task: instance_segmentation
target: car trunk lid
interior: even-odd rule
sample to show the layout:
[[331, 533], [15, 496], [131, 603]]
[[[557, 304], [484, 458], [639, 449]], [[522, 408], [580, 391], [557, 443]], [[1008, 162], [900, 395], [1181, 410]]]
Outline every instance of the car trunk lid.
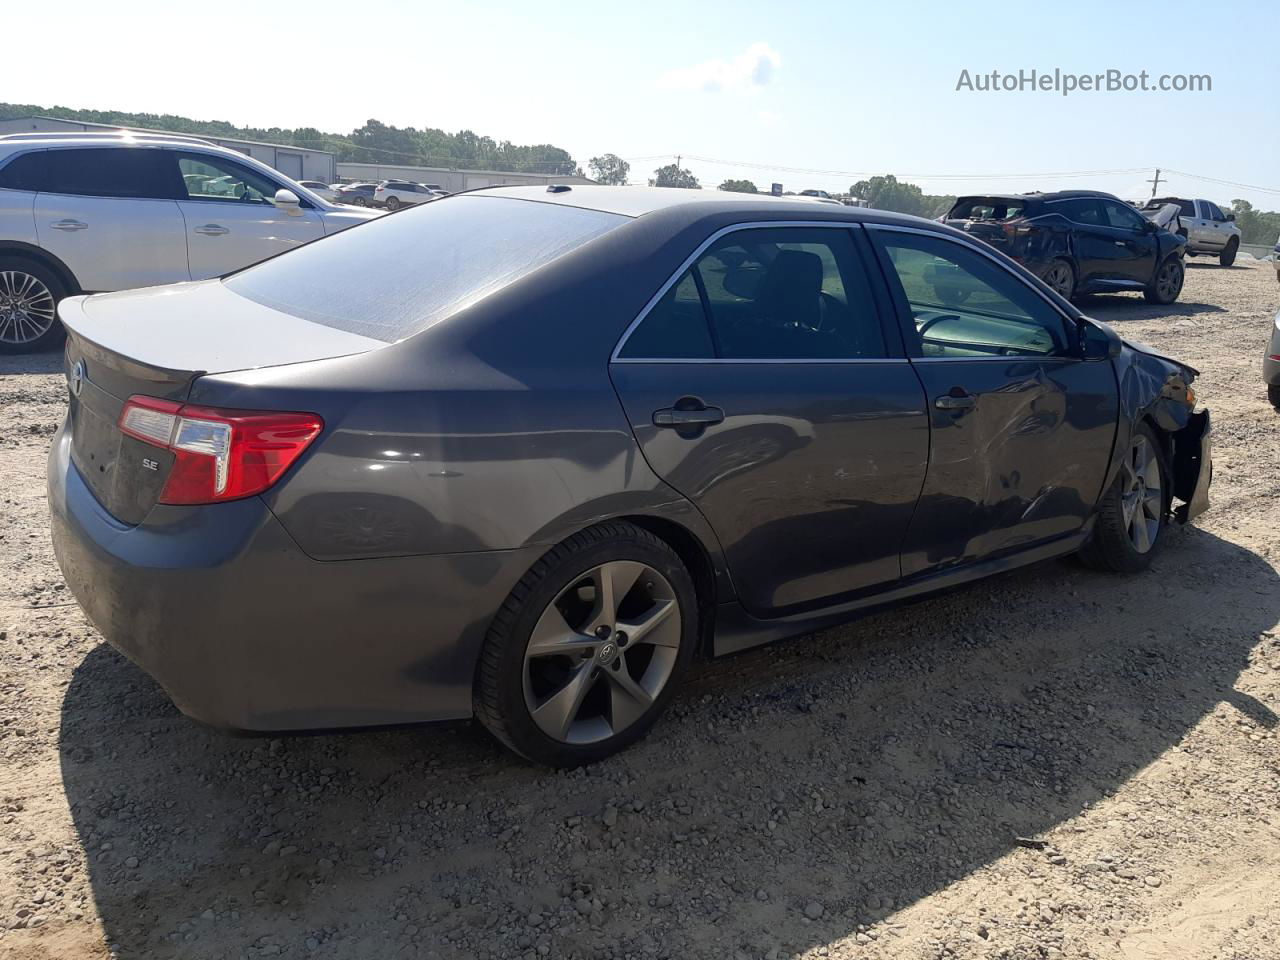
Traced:
[[129, 526], [139, 524], [159, 499], [175, 459], [170, 451], [122, 433], [117, 424], [128, 398], [139, 395], [182, 403], [188, 397], [193, 383], [202, 375], [294, 363], [365, 352], [386, 345], [379, 341], [292, 317], [229, 292], [218, 280], [64, 300], [58, 310], [68, 335], [64, 364], [70, 394], [67, 427], [71, 435], [71, 459], [100, 503], [116, 518]]

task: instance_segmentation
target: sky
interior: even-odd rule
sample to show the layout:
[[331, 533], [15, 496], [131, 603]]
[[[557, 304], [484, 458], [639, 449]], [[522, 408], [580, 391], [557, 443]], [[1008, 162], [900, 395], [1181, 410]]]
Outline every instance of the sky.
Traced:
[[[162, 113], [255, 126], [307, 126], [344, 133], [374, 117], [390, 125], [463, 129], [519, 143], [552, 143], [569, 150], [584, 168], [591, 157], [609, 151], [631, 161], [631, 178], [639, 182], [678, 155], [707, 188], [735, 176], [796, 191], [811, 187], [840, 191], [871, 174], [892, 173], [936, 194], [1092, 187], [1131, 199], [1150, 195], [1153, 170], [1164, 170], [1160, 192], [1228, 202], [1240, 196], [1262, 209], [1280, 210], [1280, 8], [1271, 5], [1075, 0], [1070, 4], [970, 2], [718, 2], [628, 4], [337, 2], [284, 0], [245, 8], [137, 0], [63, 0], [48, 4], [15, 4], [5, 15], [6, 34], [47, 39], [9, 46], [0, 101]], [[1070, 74], [1208, 74], [1211, 92], [986, 92], [956, 89], [963, 75], [1056, 70]]]

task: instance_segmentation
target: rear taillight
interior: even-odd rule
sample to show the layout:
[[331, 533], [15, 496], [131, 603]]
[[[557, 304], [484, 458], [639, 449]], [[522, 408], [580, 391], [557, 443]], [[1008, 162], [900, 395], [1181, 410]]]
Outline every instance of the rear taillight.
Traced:
[[175, 461], [158, 501], [167, 504], [192, 504], [217, 502], [255, 495], [271, 487], [324, 428], [322, 419], [316, 414], [222, 409], [183, 404], [136, 395], [126, 402], [119, 419], [119, 428], [124, 434], [174, 453]]
[[1021, 236], [1028, 236], [1031, 232], [1031, 227], [1021, 220], [1011, 220], [1003, 223], [1002, 228], [1007, 238], [1011, 240]]

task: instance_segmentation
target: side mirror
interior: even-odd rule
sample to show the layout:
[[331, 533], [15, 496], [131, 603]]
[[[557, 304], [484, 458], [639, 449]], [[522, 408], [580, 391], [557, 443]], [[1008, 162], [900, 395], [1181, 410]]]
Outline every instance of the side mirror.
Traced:
[[278, 208], [290, 215], [299, 215], [301, 212], [301, 203], [300, 199], [293, 191], [282, 188], [275, 193], [272, 199], [272, 203]]
[[1236, 218], [1234, 213], [1225, 213], [1225, 222], [1234, 222]]
[[1141, 231], [1148, 234], [1157, 232], [1158, 226], [1156, 223], [1150, 220], [1145, 220]]
[[1108, 325], [1089, 318], [1079, 318], [1079, 338], [1082, 360], [1098, 360], [1111, 359], [1119, 356], [1123, 348], [1123, 342], [1119, 335]]

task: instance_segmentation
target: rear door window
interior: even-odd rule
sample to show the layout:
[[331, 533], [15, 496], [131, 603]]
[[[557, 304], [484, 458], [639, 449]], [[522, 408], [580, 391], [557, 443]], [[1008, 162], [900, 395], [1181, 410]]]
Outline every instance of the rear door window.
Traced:
[[1106, 225], [1106, 221], [1099, 202], [1092, 198], [1079, 198], [1061, 202], [1055, 205], [1060, 213], [1076, 223], [1092, 226]]
[[862, 265], [847, 230], [834, 228], [781, 228], [736, 230], [713, 244], [666, 294], [629, 337], [618, 355], [624, 359], [652, 359], [715, 358], [727, 360], [830, 360], [881, 359], [888, 355], [883, 331]]
[[404, 339], [506, 286], [555, 259], [629, 221], [625, 216], [563, 205], [489, 196], [459, 196], [444, 202], [415, 205], [411, 210], [364, 223], [241, 271], [223, 282], [237, 294], [302, 319], [388, 342]]
[[119, 147], [110, 148], [50, 149], [45, 152], [45, 170], [40, 188], [42, 192], [66, 195], [96, 197], [150, 199], [173, 199], [169, 165], [163, 150], [155, 149]]

